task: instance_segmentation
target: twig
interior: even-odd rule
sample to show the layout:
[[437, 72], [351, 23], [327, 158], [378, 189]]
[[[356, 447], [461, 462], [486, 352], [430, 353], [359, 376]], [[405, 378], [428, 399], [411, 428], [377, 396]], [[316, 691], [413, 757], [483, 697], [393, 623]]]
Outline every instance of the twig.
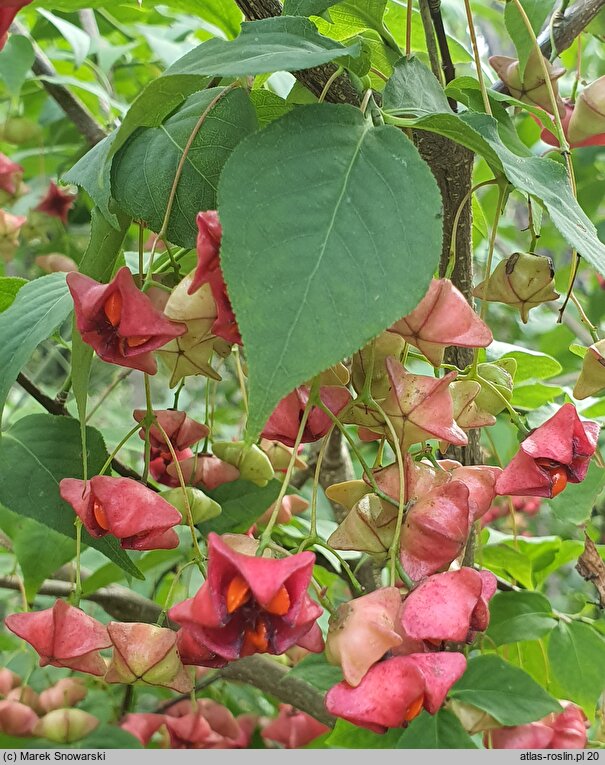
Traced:
[[[41, 84], [63, 110], [90, 145], [95, 145], [106, 137], [106, 133], [100, 124], [95, 119], [83, 102], [62, 85], [42, 79]], [[50, 61], [34, 40], [30, 37], [27, 30], [19, 22], [15, 21], [11, 24], [10, 31], [29, 38], [35, 55], [32, 71], [39, 77], [47, 77], [56, 78], [58, 74]]]
[[[49, 413], [58, 416], [72, 417], [71, 414], [61, 402], [48, 396], [42, 391], [23, 373], [19, 373], [17, 377], [17, 383]], [[111, 463], [114, 471], [124, 477], [128, 477], [140, 481], [141, 477], [138, 473], [125, 465], [115, 457]]]

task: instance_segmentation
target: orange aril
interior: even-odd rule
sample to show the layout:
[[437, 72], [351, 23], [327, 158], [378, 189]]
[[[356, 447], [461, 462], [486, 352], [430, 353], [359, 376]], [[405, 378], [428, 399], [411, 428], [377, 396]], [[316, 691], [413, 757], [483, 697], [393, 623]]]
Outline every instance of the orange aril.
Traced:
[[245, 630], [245, 637], [242, 655], [249, 655], [256, 652], [266, 652], [268, 645], [267, 629], [266, 625], [262, 619], [258, 619], [254, 629], [249, 628]]
[[104, 509], [101, 503], [96, 499], [93, 502], [93, 514], [95, 519], [97, 523], [103, 530], [108, 531], [109, 529], [109, 525], [107, 517]]
[[291, 604], [289, 595], [286, 588], [283, 584], [276, 594], [264, 608], [269, 613], [281, 616], [287, 613]]
[[423, 706], [424, 698], [424, 694], [422, 694], [410, 704], [406, 710], [404, 720], [408, 722], [414, 719], [421, 711]]
[[131, 348], [140, 346], [147, 342], [150, 338], [150, 336], [131, 336], [126, 338], [126, 344]]
[[554, 461], [546, 459], [536, 459], [536, 464], [549, 474], [551, 481], [551, 496], [554, 497], [561, 493], [566, 488], [568, 481], [568, 476], [565, 467]]
[[105, 315], [112, 326], [116, 328], [119, 324], [121, 318], [122, 308], [122, 297], [120, 292], [113, 292], [107, 299], [104, 304], [103, 308]]
[[246, 582], [241, 576], [237, 575], [231, 581], [227, 589], [226, 596], [226, 600], [227, 612], [230, 614], [237, 610], [249, 600], [250, 596], [250, 588]]

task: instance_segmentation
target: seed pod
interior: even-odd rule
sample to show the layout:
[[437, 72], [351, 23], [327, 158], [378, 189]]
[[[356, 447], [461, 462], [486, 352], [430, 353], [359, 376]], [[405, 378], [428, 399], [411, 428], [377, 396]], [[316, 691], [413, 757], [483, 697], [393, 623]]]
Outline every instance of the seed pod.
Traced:
[[515, 307], [520, 311], [522, 322], [527, 323], [530, 310], [543, 303], [558, 299], [559, 295], [554, 289], [554, 270], [552, 261], [549, 257], [528, 253], [516, 252], [498, 264], [490, 276], [474, 288], [473, 295], [478, 298], [492, 302], [501, 302]]
[[[373, 397], [378, 400], [384, 399], [388, 393], [390, 384], [385, 363], [387, 357], [393, 356], [400, 360], [406, 341], [399, 335], [385, 331], [374, 340], [374, 364], [372, 374], [371, 392]], [[362, 390], [368, 373], [371, 356], [372, 342], [353, 355], [352, 368], [352, 381], [353, 387], [358, 394]]]
[[[480, 377], [490, 382], [507, 401], [511, 402], [514, 385], [513, 381], [517, 365], [515, 358], [510, 357], [491, 363], [483, 363], [478, 365], [478, 372]], [[496, 416], [505, 409], [505, 404], [498, 395], [487, 386], [482, 384], [481, 390], [475, 400], [476, 405], [481, 409]]]
[[576, 399], [581, 400], [595, 394], [605, 388], [605, 340], [601, 340], [589, 347], [583, 361], [582, 369], [573, 391], [573, 394]]
[[[530, 105], [537, 105], [552, 114], [552, 106], [541, 63], [536, 51], [532, 51], [529, 57], [522, 78], [519, 69], [519, 61], [510, 57], [497, 55], [490, 57], [489, 62], [509, 91], [512, 96]], [[563, 109], [563, 103], [558, 94], [557, 80], [565, 73], [565, 69], [560, 67], [554, 67], [548, 60], [544, 58], [560, 113]]]
[[267, 455], [255, 444], [247, 446], [243, 441], [237, 442], [215, 442], [212, 447], [216, 456], [240, 470], [240, 477], [260, 486], [266, 486], [274, 476], [273, 468]]
[[605, 75], [593, 82], [581, 92], [575, 104], [570, 120], [568, 130], [568, 139], [573, 144], [579, 143], [601, 133], [605, 133]]
[[[202, 491], [196, 488], [190, 487], [186, 487], [186, 492], [193, 523], [197, 524], [205, 522], [219, 515], [222, 510], [221, 506]], [[183, 491], [180, 487], [161, 492], [160, 496], [176, 508], [181, 514], [183, 519], [182, 524], [188, 524], [189, 521], [187, 509], [187, 504], [183, 495]]]
[[385, 558], [392, 543], [397, 519], [397, 507], [382, 501], [376, 494], [365, 494], [353, 507], [347, 516], [329, 538], [328, 544], [337, 550], [354, 550], [366, 553], [381, 561]]
[[99, 720], [92, 715], [80, 709], [57, 709], [50, 712], [40, 719], [32, 731], [35, 736], [42, 737], [57, 743], [67, 744], [83, 739], [99, 726]]

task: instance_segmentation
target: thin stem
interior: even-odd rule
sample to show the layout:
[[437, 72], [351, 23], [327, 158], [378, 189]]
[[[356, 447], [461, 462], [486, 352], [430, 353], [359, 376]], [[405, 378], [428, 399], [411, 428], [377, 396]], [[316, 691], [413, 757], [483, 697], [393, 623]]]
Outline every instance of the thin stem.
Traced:
[[317, 497], [322, 465], [326, 450], [331, 438], [335, 425], [333, 424], [324, 438], [322, 445], [318, 454], [317, 459], [313, 482], [311, 504], [311, 516], [309, 536], [317, 537]]
[[280, 491], [276, 500], [270, 520], [260, 538], [256, 556], [261, 556], [265, 549], [270, 544], [272, 531], [275, 524], [295, 466], [299, 446], [300, 446], [308, 418], [312, 407], [314, 403], [316, 385], [314, 384], [311, 390], [303, 413], [291, 456]]
[[470, 0], [464, 0], [465, 9], [473, 53], [476, 72], [486, 113], [491, 116], [492, 114], [491, 106], [484, 79], [474, 23]]
[[177, 455], [168, 435], [157, 418], [154, 423], [160, 432], [167, 445], [173, 461], [181, 489], [186, 510], [187, 522], [191, 533], [195, 562], [202, 573], [205, 575], [203, 563], [203, 557], [198, 543], [195, 525], [193, 519], [191, 507], [187, 491], [187, 487]]
[[116, 387], [128, 377], [133, 371], [132, 369], [125, 369], [120, 372], [109, 386], [105, 390], [101, 395], [99, 399], [88, 413], [85, 421], [88, 423], [91, 418], [104, 402], [109, 395], [114, 391]]
[[405, 54], [408, 59], [411, 55], [411, 42], [412, 30], [413, 8], [413, 0], [408, 0], [407, 4], [406, 17], [406, 25], [405, 48]]
[[569, 297], [576, 307], [578, 311], [581, 321], [586, 327], [590, 333], [592, 338], [594, 342], [598, 342], [600, 338], [599, 337], [598, 329], [589, 319], [576, 295], [572, 292]]
[[148, 271], [143, 286], [143, 290], [150, 286], [153, 275], [153, 262], [158, 242], [166, 236], [171, 214], [180, 180], [191, 148], [194, 141], [207, 118], [210, 112], [223, 97], [229, 92], [240, 85], [239, 81], [235, 81], [225, 88], [212, 99], [198, 120], [191, 133], [184, 148], [176, 170], [174, 179], [167, 202], [165, 213], [161, 227], [154, 240], [149, 260]]
[[148, 374], [144, 372], [144, 381], [146, 404], [146, 415], [144, 423], [145, 432], [144, 459], [144, 468], [142, 476], [143, 483], [147, 483], [149, 475], [151, 456], [151, 447], [150, 430], [154, 417], [149, 378]]
[[248, 401], [245, 381], [245, 377], [244, 375], [240, 357], [239, 347], [235, 344], [233, 351], [236, 367], [237, 375], [239, 383], [245, 414], [248, 415]]
[[81, 548], [82, 522], [78, 516], [75, 521], [76, 535], [76, 546], [75, 569], [75, 589], [73, 593], [72, 600], [74, 606], [79, 606], [80, 600], [82, 595], [81, 574]]
[[399, 483], [398, 511], [394, 537], [389, 549], [390, 571], [390, 585], [394, 586], [396, 579], [397, 567], [397, 563], [399, 552], [401, 531], [405, 512], [405, 471], [403, 457], [398, 437], [394, 427], [390, 419], [378, 403], [373, 402], [377, 409], [384, 419], [390, 432], [392, 438], [397, 460]]
[[346, 560], [341, 556], [339, 552], [335, 550], [323, 540], [317, 537], [312, 543], [331, 552], [338, 560], [341, 566], [346, 573], [355, 591], [358, 595], [364, 592], [363, 587], [353, 572]]
[[110, 466], [113, 460], [121, 449], [140, 428], [140, 423], [137, 423], [121, 440], [107, 459], [100, 471], [99, 471], [98, 475], [104, 475], [107, 470]]
[[343, 67], [339, 65], [336, 69], [328, 79], [318, 99], [318, 103], [322, 103], [324, 100], [331, 86], [334, 82], [341, 74], [343, 71]]
[[[500, 185], [498, 198], [488, 246], [488, 252], [485, 269], [484, 278], [486, 281], [491, 273], [494, 252], [499, 222], [502, 215], [507, 191], [506, 187]], [[488, 301], [483, 299], [479, 318], [484, 319], [486, 314]]]
[[[577, 52], [576, 73], [570, 96], [570, 100], [575, 103], [577, 92], [582, 75], [581, 76], [582, 62], [582, 36], [580, 35], [577, 39], [578, 47]], [[554, 45], [553, 48], [554, 51]]]
[[497, 183], [495, 178], [478, 183], [472, 187], [465, 195], [461, 201], [455, 214], [452, 227], [452, 232], [450, 244], [450, 251], [445, 274], [445, 278], [451, 278], [456, 265], [457, 255], [457, 235], [460, 219], [463, 211], [466, 205], [471, 199], [474, 193], [476, 193], [480, 188]]
[[471, 373], [466, 379], [476, 380], [481, 386], [485, 386], [495, 395], [499, 398], [504, 405], [516, 427], [526, 436], [529, 434], [529, 430], [523, 422], [517, 412], [506, 398], [494, 384], [475, 373]]
[[196, 561], [189, 561], [177, 569], [165, 599], [163, 607], [158, 617], [156, 624], [161, 627], [164, 623], [166, 619], [167, 612], [170, 606], [175, 589], [179, 582], [181, 576], [187, 568], [196, 563]]
[[138, 267], [137, 282], [140, 290], [143, 286], [144, 278], [144, 240], [145, 228], [143, 224], [139, 222], [138, 226], [139, 230], [138, 235]]

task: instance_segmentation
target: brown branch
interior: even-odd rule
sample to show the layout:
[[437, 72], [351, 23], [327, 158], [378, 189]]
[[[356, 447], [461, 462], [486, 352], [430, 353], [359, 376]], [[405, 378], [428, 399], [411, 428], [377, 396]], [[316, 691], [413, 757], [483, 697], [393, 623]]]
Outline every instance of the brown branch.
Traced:
[[[264, 692], [309, 714], [327, 725], [334, 725], [334, 719], [325, 709], [322, 694], [301, 679], [288, 676], [288, 668], [281, 664], [264, 656], [254, 655], [231, 663], [219, 671], [222, 679], [242, 682], [253, 686]], [[161, 613], [160, 605], [120, 585], [110, 585], [82, 597], [99, 605], [112, 617], [125, 622], [137, 622], [156, 623]], [[46, 580], [38, 590], [38, 594], [66, 598], [74, 592], [73, 583], [56, 580]], [[0, 581], [0, 588], [18, 591], [22, 590], [18, 576], [1, 576]], [[175, 625], [166, 625], [175, 629]]]
[[[35, 383], [22, 373], [17, 376], [17, 383], [49, 413], [58, 416], [72, 417], [71, 413], [68, 411], [63, 403], [46, 395], [43, 391], [39, 389]], [[135, 480], [142, 481], [142, 477], [115, 457], [111, 463], [113, 470], [121, 476], [131, 478]]]
[[[235, 0], [238, 6], [248, 20], [259, 20], [282, 15], [282, 5], [276, 0]], [[336, 65], [330, 64], [294, 73], [295, 77], [317, 97], [321, 95], [328, 81], [337, 69]], [[359, 106], [360, 100], [359, 95], [346, 74], [341, 74], [331, 85], [325, 100], [334, 103], [346, 103]]]
[[[555, 22], [553, 28], [553, 35], [557, 55], [571, 46], [574, 40], [578, 37], [605, 6], [605, 0], [585, 0], [575, 4], [567, 14]], [[549, 27], [537, 38], [543, 55], [550, 59], [552, 55], [552, 43]], [[500, 92], [506, 92], [506, 86], [499, 80], [493, 85], [493, 89]]]
[[81, 100], [74, 95], [63, 85], [47, 81], [45, 77], [56, 78], [58, 74], [50, 61], [34, 40], [32, 40], [27, 31], [19, 22], [15, 21], [11, 24], [10, 31], [16, 34], [28, 37], [33, 47], [35, 59], [31, 69], [40, 79], [41, 84], [63, 110], [90, 145], [95, 145], [106, 137], [106, 133]]

